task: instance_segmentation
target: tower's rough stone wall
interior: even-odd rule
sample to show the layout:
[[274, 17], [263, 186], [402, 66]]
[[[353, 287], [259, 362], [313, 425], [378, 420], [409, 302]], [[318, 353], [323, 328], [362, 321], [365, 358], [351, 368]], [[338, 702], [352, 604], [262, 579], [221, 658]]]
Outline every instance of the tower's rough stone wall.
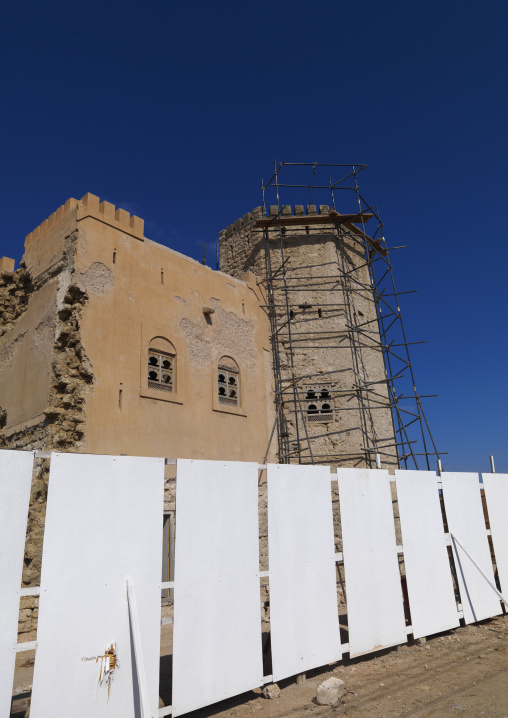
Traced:
[[[280, 214], [282, 233], [276, 214], [268, 226], [260, 207], [220, 233], [220, 269], [237, 276], [250, 269], [261, 279], [267, 305], [275, 304], [277, 338], [272, 337], [272, 344], [276, 343], [282, 387], [286, 395], [284, 409], [289, 435], [290, 460], [298, 460], [296, 438], [300, 439], [302, 458], [308, 463], [325, 463], [334, 466], [373, 466], [375, 452], [381, 453], [383, 466], [391, 468], [397, 465], [394, 432], [375, 306], [365, 254], [360, 235], [351, 223], [333, 225], [325, 221], [330, 215], [330, 207], [309, 207], [307, 216], [301, 207], [284, 206]], [[333, 396], [334, 421], [323, 421], [307, 413], [309, 388], [317, 394], [322, 386]], [[287, 218], [301, 222], [283, 226]], [[273, 301], [269, 297], [270, 283], [273, 290]], [[291, 391], [294, 377], [296, 392]], [[323, 216], [323, 224], [319, 224], [319, 214]], [[257, 221], [265, 219], [263, 226]]]
[[[220, 269], [238, 277], [247, 271], [254, 271], [264, 293], [267, 312], [274, 311], [272, 333], [276, 327], [277, 339], [272, 335], [272, 347], [276, 346], [274, 362], [279, 362], [282, 389], [284, 393], [283, 413], [288, 436], [289, 457], [278, 457], [289, 462], [320, 463], [336, 467], [375, 467], [375, 453], [380, 453], [383, 467], [392, 470], [398, 467], [394, 430], [374, 299], [360, 228], [351, 222], [330, 222], [331, 211], [329, 206], [286, 206], [270, 208], [268, 217], [261, 206], [245, 215], [219, 234]], [[334, 408], [333, 421], [323, 421], [308, 414], [308, 391], [313, 389], [317, 397], [323, 388], [330, 392]], [[342, 551], [338, 490], [333, 488], [333, 509], [337, 551]], [[397, 507], [394, 493], [394, 509], [399, 543], [400, 533]], [[343, 601], [341, 585], [338, 581], [339, 601]], [[299, 456], [297, 438], [302, 449]], [[293, 377], [296, 391], [292, 391]]]

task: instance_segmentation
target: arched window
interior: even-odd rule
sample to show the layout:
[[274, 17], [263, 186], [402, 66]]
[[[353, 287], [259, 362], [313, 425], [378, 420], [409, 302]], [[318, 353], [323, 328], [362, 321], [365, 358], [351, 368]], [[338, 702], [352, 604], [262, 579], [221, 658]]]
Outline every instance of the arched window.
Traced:
[[218, 399], [219, 403], [231, 406], [240, 406], [240, 376], [239, 367], [233, 359], [224, 355], [219, 361], [218, 365], [217, 382]]
[[148, 352], [148, 388], [169, 392], [175, 392], [176, 374], [176, 352], [173, 344], [163, 337], [155, 337], [150, 342]]

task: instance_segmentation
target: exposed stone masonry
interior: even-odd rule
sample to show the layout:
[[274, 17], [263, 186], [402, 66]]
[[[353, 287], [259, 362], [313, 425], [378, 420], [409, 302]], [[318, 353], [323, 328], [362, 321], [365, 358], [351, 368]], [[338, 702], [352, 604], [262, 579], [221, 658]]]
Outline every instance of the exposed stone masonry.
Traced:
[[0, 328], [0, 337], [7, 333], [12, 324], [17, 320], [26, 309], [33, 287], [30, 275], [23, 267], [13, 272], [5, 270], [0, 270], [0, 315], [2, 322]]
[[[325, 463], [334, 466], [365, 466], [366, 449], [379, 448], [385, 466], [397, 466], [393, 424], [389, 406], [385, 371], [375, 308], [363, 244], [352, 215], [341, 215], [326, 205], [305, 207], [284, 205], [279, 215], [277, 206], [269, 207], [269, 217], [258, 207], [220, 233], [220, 269], [238, 277], [250, 269], [262, 280], [260, 286], [267, 293], [268, 260], [274, 277], [272, 284], [277, 321], [277, 351], [283, 386], [286, 392], [284, 408], [292, 460], [298, 461], [296, 438], [298, 425], [301, 446], [305, 446], [305, 437], [309, 434], [313, 453], [304, 452], [304, 463]], [[333, 421], [320, 421], [318, 417], [305, 417], [307, 385], [321, 386], [330, 392], [335, 411]], [[291, 385], [294, 377], [306, 377], [297, 381], [297, 402], [295, 407]], [[283, 262], [286, 272], [284, 277], [279, 269]]]
[[[3, 349], [8, 361], [8, 346], [2, 347], [2, 339], [16, 324], [25, 311], [34, 292], [49, 282], [58, 282], [59, 292], [63, 297], [58, 306], [56, 323], [46, 322], [41, 331], [49, 332], [48, 341], [52, 347], [51, 355], [50, 388], [47, 406], [42, 418], [27, 422], [10, 430], [4, 430], [7, 419], [6, 412], [0, 407], [0, 441], [0, 448], [28, 450], [79, 450], [84, 434], [84, 418], [83, 407], [86, 393], [93, 381], [92, 368], [83, 348], [80, 337], [80, 317], [87, 300], [87, 294], [78, 285], [72, 265], [73, 247], [77, 234], [74, 232], [65, 239], [65, 252], [58, 263], [34, 279], [24, 266], [14, 272], [2, 270], [0, 285], [0, 308], [2, 319], [0, 334], [0, 354]], [[24, 587], [39, 585], [49, 471], [49, 460], [36, 460], [31, 490], [22, 582]], [[38, 596], [20, 598], [20, 617], [19, 630], [23, 641], [35, 640], [38, 611]], [[17, 360], [14, 352], [11, 360]]]

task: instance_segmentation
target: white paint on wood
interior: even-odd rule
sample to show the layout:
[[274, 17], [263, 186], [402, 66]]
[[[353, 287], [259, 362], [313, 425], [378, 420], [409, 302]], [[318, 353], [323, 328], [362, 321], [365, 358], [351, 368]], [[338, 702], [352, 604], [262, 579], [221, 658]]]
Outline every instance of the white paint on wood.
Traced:
[[494, 473], [482, 474], [489, 518], [490, 530], [492, 538], [501, 590], [504, 595], [508, 594], [508, 523], [507, 519], [508, 507], [508, 474]]
[[0, 455], [0, 718], [9, 717], [14, 673], [19, 612], [19, 601], [22, 577], [23, 561], [32, 474], [34, 456], [32, 452], [22, 452], [1, 450]]
[[[494, 582], [494, 577], [480, 491], [478, 473], [443, 472], [441, 475], [445, 508], [450, 535], [454, 534], [467, 551], [472, 555], [485, 574]], [[475, 566], [457, 544], [452, 540], [451, 544], [454, 558], [465, 622], [469, 623], [476, 622], [501, 613], [501, 606], [498, 598]]]
[[328, 466], [270, 465], [267, 470], [268, 496], [268, 543], [270, 574], [270, 625], [273, 680], [276, 681], [342, 659], [337, 599], [335, 553], [330, 476]]
[[40, 587], [27, 587], [20, 590], [20, 596], [36, 596], [40, 595]]
[[148, 699], [148, 691], [146, 678], [139, 619], [134, 582], [132, 578], [127, 578], [127, 587], [126, 585], [132, 639], [138, 687], [140, 698], [141, 718], [150, 718], [150, 711]]
[[[29, 642], [25, 642], [17, 644], [16, 649], [17, 653], [35, 650], [37, 646], [37, 642], [35, 641], [31, 641]], [[12, 689], [12, 681], [9, 690], [10, 692]]]
[[435, 472], [410, 470], [395, 472], [399, 511], [404, 549], [404, 562], [414, 638], [428, 636], [458, 626], [459, 622], [448, 555], [436, 476]]
[[457, 538], [454, 534], [451, 534], [452, 541], [457, 544], [460, 548], [466, 555], [474, 565], [480, 573], [491, 588], [496, 594], [500, 600], [504, 603], [505, 607], [508, 608], [508, 598], [502, 595], [493, 581], [486, 575], [478, 564], [475, 560], [463, 545]]
[[388, 470], [350, 469], [337, 469], [338, 479], [346, 585], [350, 652], [352, 656], [406, 642], [406, 634], [400, 574], [396, 549], [396, 539]]
[[[76, 454], [52, 454], [43, 552], [37, 650], [34, 673], [31, 712], [32, 718], [54, 718], [56, 712], [76, 718], [141, 718], [139, 697], [126, 588], [126, 578], [134, 578], [151, 716], [157, 715], [159, 665], [164, 469], [164, 459], [82, 455]], [[111, 644], [115, 644], [118, 663], [108, 690], [107, 681], [99, 685], [100, 660], [96, 661]], [[79, 586], [79, 590], [69, 593], [68, 586]]]
[[177, 716], [254, 688], [263, 683], [259, 568], [258, 511], [258, 463], [185, 460], [178, 460], [177, 466], [174, 613], [173, 658], [173, 715]]

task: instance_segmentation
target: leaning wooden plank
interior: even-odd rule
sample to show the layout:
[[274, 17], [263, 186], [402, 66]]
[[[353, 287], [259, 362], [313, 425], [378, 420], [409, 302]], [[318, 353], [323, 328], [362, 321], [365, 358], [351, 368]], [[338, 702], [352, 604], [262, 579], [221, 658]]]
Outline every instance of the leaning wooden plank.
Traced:
[[482, 475], [484, 486], [492, 538], [501, 590], [504, 595], [508, 594], [508, 523], [507, 519], [508, 511], [508, 474], [488, 473]]
[[[445, 509], [450, 534], [454, 534], [494, 584], [494, 576], [481, 497], [478, 473], [443, 472], [441, 476]], [[451, 541], [465, 622], [469, 623], [476, 622], [501, 613], [501, 605], [499, 599], [485, 579], [460, 547], [453, 540]]]
[[[157, 716], [160, 633], [160, 613], [164, 472], [164, 459], [64, 454], [54, 454], [51, 463], [42, 566], [37, 652], [34, 672], [31, 714], [32, 718], [54, 718], [56, 705], [58, 714], [78, 718], [131, 718], [141, 715], [126, 586], [127, 578], [133, 578], [135, 585], [150, 714]], [[69, 586], [78, 586], [79, 590], [69, 592]]]
[[401, 583], [396, 548], [396, 539], [389, 478], [387, 470], [351, 469], [337, 469], [338, 480], [346, 587], [350, 652], [352, 656], [407, 642]]
[[258, 513], [258, 469], [256, 463], [178, 460], [177, 467], [176, 509], [177, 515], [176, 535], [173, 654], [173, 715], [177, 716], [254, 688], [263, 684], [259, 567]]
[[448, 555], [436, 476], [435, 472], [409, 470], [395, 472], [404, 554], [404, 560], [413, 632], [415, 638], [431, 635], [460, 625]]
[[268, 532], [271, 646], [273, 682], [342, 659], [338, 612], [332, 501], [329, 468], [325, 466], [269, 465], [267, 471], [268, 493]]
[[15, 663], [19, 612], [19, 603], [22, 575], [25, 540], [34, 457], [33, 452], [10, 451], [2, 450], [0, 454], [0, 718], [6, 718], [10, 713]]

